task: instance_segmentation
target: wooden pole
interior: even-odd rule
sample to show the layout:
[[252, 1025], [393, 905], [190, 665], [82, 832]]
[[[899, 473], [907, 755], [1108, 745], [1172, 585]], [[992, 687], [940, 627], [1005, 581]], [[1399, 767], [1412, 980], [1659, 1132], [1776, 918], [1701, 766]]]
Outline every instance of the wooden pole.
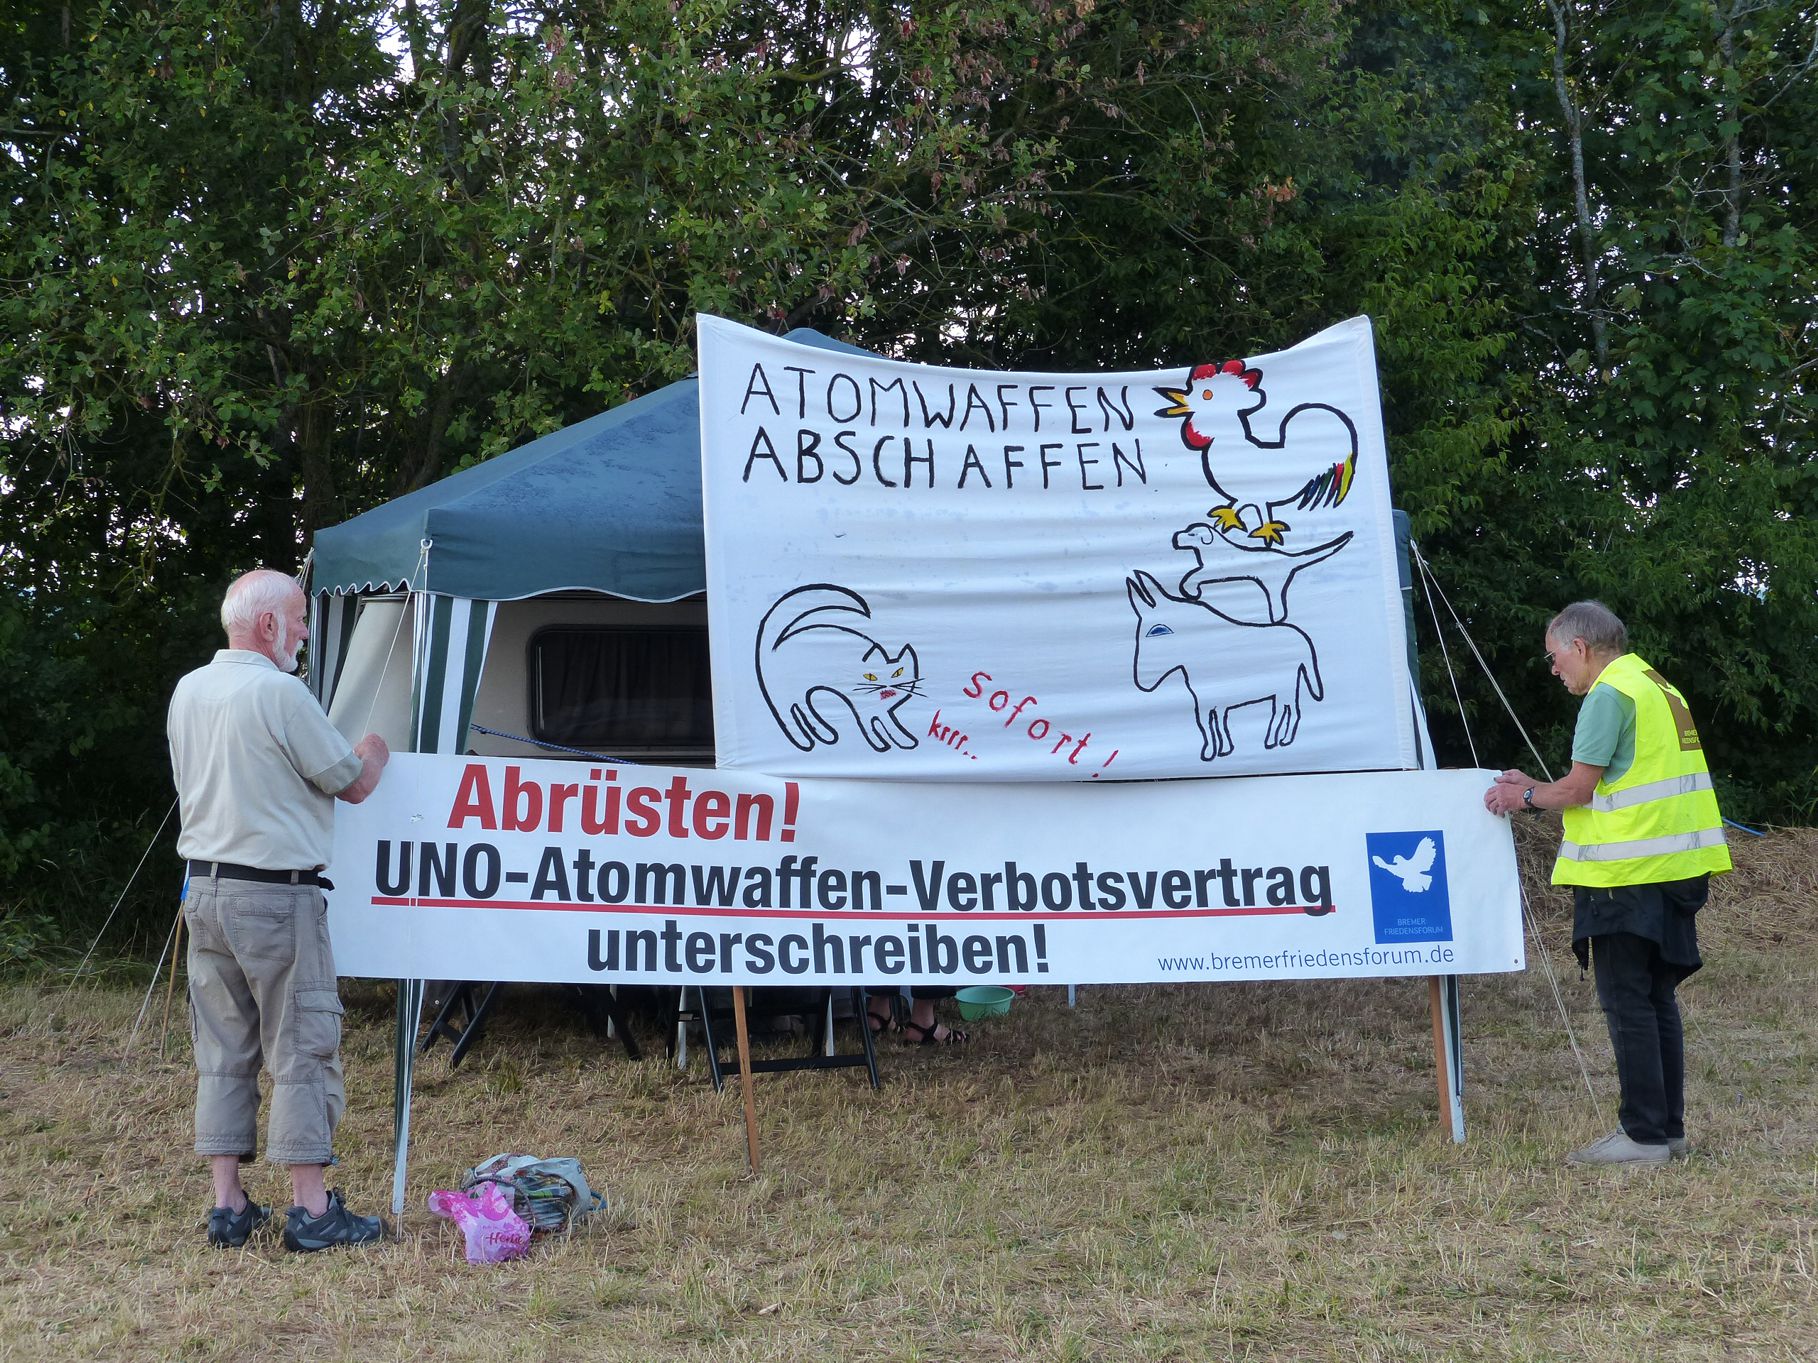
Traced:
[[759, 1168], [758, 1135], [747, 1016], [745, 1002], [745, 990], [735, 985], [732, 990], [737, 1045], [747, 1138], [749, 1170], [755, 1175]]
[[1440, 976], [1429, 976], [1429, 1000], [1441, 1118], [1449, 1138], [1455, 1130], [1451, 1103], [1450, 1063], [1446, 1044], [1443, 1017], [1442, 981]]
[[170, 966], [160, 1048], [160, 1058], [164, 1057], [167, 1049], [178, 959], [181, 955], [184, 925], [182, 908], [179, 904], [173, 931]]

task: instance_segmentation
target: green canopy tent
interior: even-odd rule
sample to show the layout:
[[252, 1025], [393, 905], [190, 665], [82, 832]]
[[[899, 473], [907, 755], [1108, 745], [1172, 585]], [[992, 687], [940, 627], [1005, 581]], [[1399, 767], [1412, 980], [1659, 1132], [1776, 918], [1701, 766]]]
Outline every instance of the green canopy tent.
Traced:
[[[421, 753], [464, 750], [498, 603], [579, 589], [638, 602], [672, 602], [705, 590], [698, 381], [691, 376], [316, 533], [310, 582], [314, 653], [310, 680], [325, 708], [334, 700], [362, 596], [408, 594], [412, 653], [410, 749]], [[423, 981], [399, 982], [393, 1213], [402, 1212], [414, 1053], [423, 997]], [[788, 339], [822, 349], [867, 354], [812, 330], [798, 328]]]

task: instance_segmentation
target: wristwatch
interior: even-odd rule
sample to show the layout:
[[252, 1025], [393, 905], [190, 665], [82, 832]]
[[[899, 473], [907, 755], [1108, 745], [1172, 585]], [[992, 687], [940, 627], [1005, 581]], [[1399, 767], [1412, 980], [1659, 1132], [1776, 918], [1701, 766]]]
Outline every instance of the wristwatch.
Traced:
[[1525, 809], [1529, 812], [1538, 814], [1542, 811], [1533, 803], [1534, 787], [1528, 787], [1523, 791], [1522, 800]]

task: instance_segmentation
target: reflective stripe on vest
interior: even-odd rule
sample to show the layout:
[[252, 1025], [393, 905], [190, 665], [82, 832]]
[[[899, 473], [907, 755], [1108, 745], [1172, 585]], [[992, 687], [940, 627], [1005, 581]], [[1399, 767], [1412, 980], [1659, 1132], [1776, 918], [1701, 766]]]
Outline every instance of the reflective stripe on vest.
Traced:
[[1562, 842], [1558, 855], [1561, 859], [1584, 862], [1601, 862], [1623, 860], [1691, 851], [1727, 844], [1721, 826], [1692, 832], [1624, 842], [1582, 845], [1568, 841]]
[[1708, 772], [1699, 772], [1652, 782], [1624, 789], [1605, 795], [1593, 795], [1587, 803], [1591, 809], [1601, 812], [1609, 812], [1679, 795], [1713, 789], [1713, 784]]

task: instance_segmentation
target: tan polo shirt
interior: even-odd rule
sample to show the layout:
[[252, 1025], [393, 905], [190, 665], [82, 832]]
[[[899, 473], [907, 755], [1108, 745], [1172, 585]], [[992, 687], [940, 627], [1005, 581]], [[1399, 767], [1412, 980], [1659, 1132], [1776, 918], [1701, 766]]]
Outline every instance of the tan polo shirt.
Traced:
[[334, 795], [357, 780], [363, 764], [299, 678], [281, 671], [261, 653], [222, 648], [209, 664], [181, 678], [169, 706], [167, 730], [181, 813], [178, 853], [187, 859], [229, 862], [269, 870], [323, 869], [331, 857]]

